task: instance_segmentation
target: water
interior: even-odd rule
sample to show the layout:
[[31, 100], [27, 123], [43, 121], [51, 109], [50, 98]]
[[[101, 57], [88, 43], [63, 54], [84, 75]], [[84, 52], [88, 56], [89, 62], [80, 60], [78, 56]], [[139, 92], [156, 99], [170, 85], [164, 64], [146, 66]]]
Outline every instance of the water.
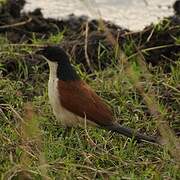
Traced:
[[43, 13], [45, 17], [49, 17], [61, 19], [66, 17], [70, 14], [81, 15], [86, 15], [92, 18], [97, 18], [100, 13], [104, 20], [109, 20], [123, 27], [128, 28], [132, 30], [139, 30], [143, 29], [147, 25], [153, 22], [156, 23], [158, 20], [173, 14], [172, 4], [176, 1], [174, 0], [37, 0], [26, 0], [26, 4], [24, 8], [25, 11], [31, 11], [36, 8], [41, 8]]

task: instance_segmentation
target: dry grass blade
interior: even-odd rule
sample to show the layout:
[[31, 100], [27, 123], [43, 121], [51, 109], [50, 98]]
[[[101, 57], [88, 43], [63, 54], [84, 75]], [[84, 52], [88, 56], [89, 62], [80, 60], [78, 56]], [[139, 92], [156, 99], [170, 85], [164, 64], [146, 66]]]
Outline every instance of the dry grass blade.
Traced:
[[85, 49], [84, 47], [85, 51], [85, 55], [87, 64], [89, 67], [92, 73], [94, 70], [90, 62], [90, 60], [88, 54], [88, 28], [89, 30], [88, 22], [86, 22], [86, 26], [85, 35]]
[[[24, 108], [26, 113], [25, 112], [25, 117], [26, 123], [24, 127], [24, 124], [22, 130], [23, 132], [25, 141], [30, 140], [30, 141], [34, 141], [34, 145], [36, 148], [36, 152], [34, 153], [38, 154], [38, 157], [40, 165], [46, 164], [46, 160], [43, 151], [43, 142], [41, 136], [41, 131], [40, 133], [38, 118], [34, 111], [31, 103], [27, 103]], [[41, 174], [47, 177], [46, 179], [49, 179], [47, 175], [47, 171], [46, 167], [42, 166], [42, 168], [40, 170]], [[27, 155], [25, 153], [23, 159], [28, 159]], [[26, 162], [25, 163], [26, 165]]]
[[0, 26], [0, 29], [12, 28], [24, 25], [32, 21], [32, 18], [30, 17], [25, 21], [16, 23], [7, 25]]

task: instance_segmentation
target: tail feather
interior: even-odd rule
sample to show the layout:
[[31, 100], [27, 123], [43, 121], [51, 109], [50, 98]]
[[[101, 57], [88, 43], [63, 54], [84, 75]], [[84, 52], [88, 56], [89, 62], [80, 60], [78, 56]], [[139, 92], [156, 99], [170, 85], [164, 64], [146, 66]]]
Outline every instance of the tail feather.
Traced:
[[135, 132], [135, 130], [125, 127], [124, 127], [117, 123], [113, 123], [113, 124], [109, 126], [105, 126], [104, 128], [110, 130], [110, 131], [118, 133], [128, 137], [133, 138], [138, 141], [147, 141], [153, 143], [158, 143], [159, 145], [158, 140], [156, 137], [154, 137], [142, 134], [138, 132]]

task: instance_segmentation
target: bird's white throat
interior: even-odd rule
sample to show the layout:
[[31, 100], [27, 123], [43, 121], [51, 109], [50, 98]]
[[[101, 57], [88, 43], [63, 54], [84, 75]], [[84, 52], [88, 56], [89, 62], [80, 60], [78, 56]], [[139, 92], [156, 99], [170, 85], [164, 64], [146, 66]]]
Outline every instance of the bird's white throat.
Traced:
[[50, 79], [52, 80], [55, 79], [53, 80], [57, 79], [57, 70], [58, 66], [57, 62], [54, 62], [47, 60], [49, 67], [50, 70], [49, 75], [49, 81]]
[[48, 91], [49, 101], [53, 109], [54, 115], [56, 110], [57, 112], [59, 105], [60, 107], [59, 97], [58, 99], [59, 95], [58, 90], [57, 84], [58, 86], [57, 70], [58, 64], [56, 62], [52, 62], [48, 60], [47, 60], [49, 67], [50, 72], [49, 73], [48, 89]]

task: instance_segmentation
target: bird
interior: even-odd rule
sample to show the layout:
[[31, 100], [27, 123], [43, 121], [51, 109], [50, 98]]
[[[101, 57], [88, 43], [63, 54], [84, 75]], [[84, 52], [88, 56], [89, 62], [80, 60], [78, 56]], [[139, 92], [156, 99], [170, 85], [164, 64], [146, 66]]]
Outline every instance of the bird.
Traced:
[[149, 136], [139, 132], [137, 132], [131, 128], [125, 127], [118, 123], [113, 114], [112, 110], [98, 94], [84, 81], [80, 77], [73, 66], [71, 64], [69, 57], [65, 51], [61, 47], [57, 45], [47, 45], [39, 50], [38, 54], [44, 57], [47, 61], [50, 69], [49, 74], [48, 89], [48, 93], [50, 104], [52, 107], [53, 112], [57, 120], [61, 122], [62, 126], [67, 127], [73, 127], [82, 126], [86, 123], [91, 126], [95, 127], [99, 127], [107, 130], [113, 132], [118, 133], [127, 137], [131, 138], [140, 142], [144, 141], [152, 143], [158, 143], [157, 138], [153, 136]]

